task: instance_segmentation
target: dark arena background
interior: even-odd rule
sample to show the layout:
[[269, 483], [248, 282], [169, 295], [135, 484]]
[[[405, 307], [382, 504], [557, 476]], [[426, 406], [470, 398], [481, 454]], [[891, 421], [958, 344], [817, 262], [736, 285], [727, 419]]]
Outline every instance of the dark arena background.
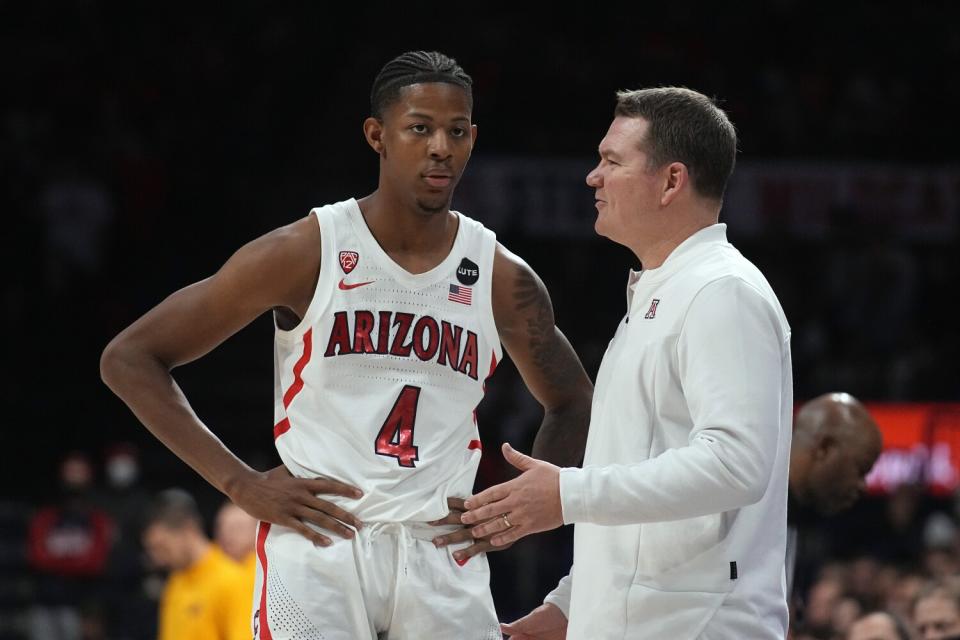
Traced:
[[[177, 485], [195, 495], [209, 523], [223, 498], [149, 434], [99, 380], [98, 357], [109, 339], [169, 293], [211, 274], [244, 242], [305, 215], [311, 207], [369, 193], [376, 187], [377, 159], [361, 137], [371, 82], [383, 63], [407, 49], [437, 49], [455, 57], [473, 78], [479, 139], [453, 205], [489, 226], [543, 277], [555, 305], [557, 320], [592, 376], [625, 309], [624, 287], [633, 254], [593, 233], [593, 191], [583, 183], [611, 118], [616, 89], [682, 84], [716, 97], [738, 127], [741, 154], [721, 215], [732, 241], [770, 279], [791, 324], [796, 403], [829, 391], [846, 391], [866, 402], [884, 433], [884, 452], [868, 478], [869, 492], [851, 511], [809, 524], [801, 551], [797, 602], [806, 612], [794, 638], [841, 638], [858, 613], [878, 608], [910, 614], [910, 601], [927, 579], [960, 573], [957, 488], [960, 484], [960, 345], [956, 313], [960, 278], [960, 126], [960, 6], [956, 3], [842, 3], [819, 7], [793, 0], [765, 3], [602, 6], [497, 13], [468, 5], [411, 4], [367, 5], [344, 15], [324, 3], [243, 2], [212, 5], [66, 0], [62, 2], [0, 2], [0, 254], [2, 278], [4, 459], [0, 487], [0, 640], [27, 638], [44, 607], [67, 607], [81, 620], [76, 638], [122, 640], [155, 638], [157, 597], [164, 576], [149, 566], [139, 545], [139, 511], [153, 492]], [[174, 372], [198, 414], [243, 459], [260, 470], [277, 464], [272, 439], [272, 323], [265, 315], [205, 358]], [[535, 607], [569, 567], [573, 539], [569, 528], [529, 538], [490, 557], [493, 593], [501, 620], [511, 620]], [[511, 477], [496, 445], [506, 440], [527, 453], [542, 414], [508, 361], [497, 370], [479, 412], [485, 452], [478, 487]], [[82, 570], [37, 562], [37, 510], [79, 497], [110, 520], [101, 554]], [[94, 471], [91, 483], [64, 480], [63, 461], [80, 456]], [[122, 482], [105, 471], [117, 455], [138, 465]]]

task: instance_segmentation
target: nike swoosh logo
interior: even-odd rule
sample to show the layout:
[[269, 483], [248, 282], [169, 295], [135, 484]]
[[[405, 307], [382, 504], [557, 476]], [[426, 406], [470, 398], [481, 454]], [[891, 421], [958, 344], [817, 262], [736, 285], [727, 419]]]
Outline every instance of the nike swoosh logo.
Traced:
[[371, 284], [376, 281], [359, 282], [352, 284], [347, 284], [343, 278], [339, 281], [338, 286], [340, 290], [349, 290], [357, 288], [363, 286]]

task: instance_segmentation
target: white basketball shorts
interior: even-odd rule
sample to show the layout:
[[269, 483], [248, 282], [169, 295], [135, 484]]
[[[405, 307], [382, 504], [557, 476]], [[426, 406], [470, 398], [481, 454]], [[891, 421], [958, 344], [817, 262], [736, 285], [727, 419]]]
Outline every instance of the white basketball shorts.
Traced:
[[329, 547], [318, 547], [291, 528], [261, 523], [258, 530], [257, 547], [258, 562], [254, 596], [253, 640], [489, 640], [502, 638], [489, 587], [489, 567], [485, 553], [474, 557], [460, 567], [451, 554], [469, 543], [437, 549], [430, 540], [454, 528], [435, 527], [420, 523], [370, 523], [351, 540], [330, 536], [334, 543]]

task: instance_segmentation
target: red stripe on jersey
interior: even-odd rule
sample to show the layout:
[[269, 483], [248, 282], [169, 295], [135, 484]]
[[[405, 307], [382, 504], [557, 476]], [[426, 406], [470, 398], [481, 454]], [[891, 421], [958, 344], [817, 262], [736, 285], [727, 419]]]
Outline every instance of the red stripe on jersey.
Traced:
[[488, 375], [484, 381], [484, 390], [485, 392], [486, 382], [492, 376], [496, 369], [498, 364], [495, 352], [491, 352], [491, 360], [490, 369]]
[[297, 394], [302, 390], [304, 383], [301, 375], [303, 370], [310, 360], [312, 351], [312, 327], [304, 333], [303, 339], [303, 354], [293, 367], [294, 381], [283, 396], [283, 403], [285, 408], [288, 407]]
[[476, 449], [478, 450], [482, 450], [482, 442], [476, 439], [469, 441], [467, 449], [472, 450]]
[[279, 437], [285, 433], [290, 429], [290, 424], [289, 419], [285, 417], [284, 419], [277, 423], [274, 427], [273, 431], [275, 439]]
[[262, 580], [259, 610], [259, 640], [273, 640], [269, 627], [267, 613], [267, 578], [268, 564], [265, 552], [265, 541], [271, 526], [270, 522], [261, 522], [258, 531], [256, 549], [257, 554], [262, 570]]

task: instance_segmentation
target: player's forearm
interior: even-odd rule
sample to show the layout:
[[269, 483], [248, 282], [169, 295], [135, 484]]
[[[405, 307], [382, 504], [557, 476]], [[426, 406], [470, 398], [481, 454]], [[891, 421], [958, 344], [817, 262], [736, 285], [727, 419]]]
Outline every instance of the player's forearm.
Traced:
[[579, 466], [582, 462], [589, 424], [592, 390], [585, 389], [565, 405], [546, 409], [543, 421], [535, 438], [532, 453], [533, 457], [544, 460], [563, 467]]
[[229, 495], [235, 484], [253, 472], [250, 468], [230, 452], [223, 444], [199, 419], [165, 365], [156, 358], [129, 345], [116, 341], [108, 346], [101, 359], [101, 375], [107, 386], [123, 400], [146, 428], [175, 454], [220, 491]]

